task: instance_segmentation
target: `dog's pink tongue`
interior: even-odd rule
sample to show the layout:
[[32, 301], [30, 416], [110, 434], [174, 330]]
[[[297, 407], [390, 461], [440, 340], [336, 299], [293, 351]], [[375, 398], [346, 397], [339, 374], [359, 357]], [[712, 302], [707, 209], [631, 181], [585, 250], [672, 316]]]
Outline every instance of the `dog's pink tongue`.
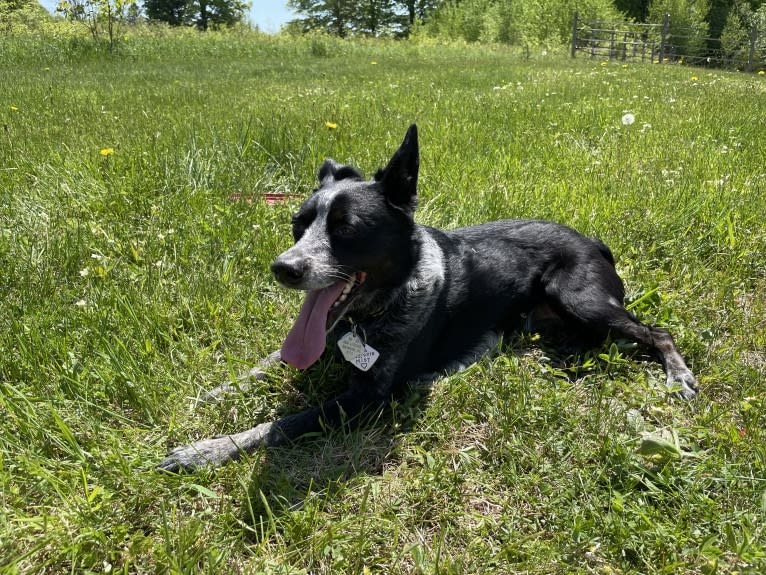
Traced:
[[326, 341], [327, 318], [331, 307], [341, 294], [346, 284], [341, 281], [329, 287], [308, 292], [297, 320], [287, 337], [281, 349], [281, 359], [291, 365], [299, 369], [305, 369], [317, 361], [324, 350]]

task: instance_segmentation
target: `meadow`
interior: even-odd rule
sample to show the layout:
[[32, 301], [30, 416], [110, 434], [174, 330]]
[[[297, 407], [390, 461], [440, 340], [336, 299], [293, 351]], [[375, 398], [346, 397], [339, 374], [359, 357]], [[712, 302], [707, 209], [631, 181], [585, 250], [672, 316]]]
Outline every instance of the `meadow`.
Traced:
[[[82, 40], [0, 36], [0, 573], [539, 574], [762, 573], [766, 571], [766, 135], [763, 114], [766, 77], [673, 65], [622, 64], [533, 51], [528, 58], [512, 49], [210, 33], [204, 36], [155, 34], [125, 38], [116, 54], [99, 53]], [[196, 402], [204, 391], [233, 378], [280, 345], [302, 300], [273, 281], [268, 264], [290, 244], [289, 214], [314, 186], [317, 167], [325, 157], [355, 164], [368, 175], [386, 162], [413, 121], [419, 125], [422, 154], [418, 222], [447, 228], [501, 218], [544, 218], [566, 223], [611, 245], [627, 288], [629, 306], [641, 319], [670, 329], [700, 382], [700, 396], [690, 403], [672, 399], [657, 364], [620, 340], [563, 363], [531, 337], [508, 340], [505, 352], [402, 398], [374, 421], [251, 456], [220, 469], [175, 475], [154, 470], [169, 448], [215, 434], [229, 433], [321, 401], [342, 386], [342, 367], [326, 362], [304, 373], [280, 367], [251, 391], [215, 406]], [[288, 194], [284, 203], [265, 203], [264, 194]]]

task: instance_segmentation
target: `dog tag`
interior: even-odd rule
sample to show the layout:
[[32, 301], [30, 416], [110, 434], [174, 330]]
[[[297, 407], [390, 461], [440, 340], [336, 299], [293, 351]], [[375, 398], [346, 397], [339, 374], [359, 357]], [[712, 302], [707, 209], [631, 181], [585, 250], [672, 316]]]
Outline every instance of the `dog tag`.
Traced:
[[354, 366], [363, 371], [368, 371], [376, 361], [380, 355], [378, 351], [368, 345], [364, 345], [364, 351], [355, 357], [350, 361]]
[[353, 363], [354, 358], [355, 358], [365, 351], [365, 345], [359, 337], [354, 332], [348, 332], [338, 340], [337, 344], [344, 358], [348, 361]]

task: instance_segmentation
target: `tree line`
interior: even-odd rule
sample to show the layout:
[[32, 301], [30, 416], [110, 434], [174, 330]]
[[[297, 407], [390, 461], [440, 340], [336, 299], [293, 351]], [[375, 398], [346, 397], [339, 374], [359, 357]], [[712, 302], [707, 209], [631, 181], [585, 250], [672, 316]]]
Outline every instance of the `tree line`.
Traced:
[[[705, 39], [708, 49], [724, 46], [739, 46], [747, 42], [754, 26], [759, 30], [759, 50], [766, 51], [763, 39], [766, 35], [766, 0], [285, 0], [297, 17], [283, 28], [286, 33], [320, 32], [340, 36], [405, 37], [415, 35], [473, 42], [494, 42], [525, 46], [568, 42], [571, 32], [572, 13], [577, 9], [583, 21], [615, 21], [630, 20], [643, 23], [660, 23], [665, 13], [670, 14], [673, 25], [685, 34], [691, 29], [696, 37]], [[111, 45], [116, 26], [145, 20], [161, 22], [171, 26], [191, 26], [203, 30], [229, 27], [245, 22], [249, 4], [247, 0], [60, 0], [56, 11], [68, 19], [85, 23], [95, 37], [107, 36]], [[0, 0], [0, 28], [40, 17], [44, 11], [36, 0]], [[254, 0], [257, 12], [259, 0]]]
[[632, 21], [640, 23], [661, 23], [665, 14], [670, 14], [674, 26], [702, 37], [714, 39], [740, 37], [757, 24], [762, 34], [766, 34], [766, 0], [289, 0], [288, 4], [299, 16], [287, 25], [286, 30], [292, 32], [320, 31], [343, 37], [355, 35], [374, 36], [405, 36], [416, 34], [455, 40], [496, 42], [523, 45], [567, 42], [571, 34], [572, 15], [576, 9], [584, 21]]

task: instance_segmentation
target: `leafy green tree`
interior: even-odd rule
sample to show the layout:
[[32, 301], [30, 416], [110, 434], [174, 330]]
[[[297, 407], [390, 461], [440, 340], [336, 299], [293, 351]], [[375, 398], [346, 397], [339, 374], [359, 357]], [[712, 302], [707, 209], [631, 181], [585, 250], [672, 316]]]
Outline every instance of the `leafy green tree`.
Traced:
[[203, 30], [232, 26], [242, 21], [248, 6], [246, 2], [239, 0], [144, 0], [144, 8], [148, 17], [153, 20], [163, 21], [173, 26], [191, 25]]
[[352, 34], [358, 34], [375, 36], [384, 35], [407, 35], [415, 24], [424, 20], [444, 0], [289, 0], [288, 5], [301, 17], [287, 25], [289, 29], [305, 32], [313, 30], [321, 30], [342, 37]]
[[373, 36], [390, 33], [399, 28], [402, 20], [395, 10], [394, 0], [357, 0], [358, 8], [352, 21], [351, 26], [354, 31], [361, 34]]
[[132, 6], [136, 4], [136, 0], [61, 0], [55, 10], [63, 14], [67, 19], [83, 23], [88, 29], [95, 41], [106, 43], [111, 52], [115, 49], [119, 36], [120, 27], [127, 22], [128, 15]]
[[664, 21], [665, 14], [669, 14], [669, 27], [667, 40], [672, 47], [672, 51], [678, 54], [692, 59], [703, 56], [706, 46], [706, 39], [709, 35], [709, 26], [706, 20], [710, 7], [709, 0], [652, 0], [649, 11], [648, 21], [659, 24]]
[[185, 24], [185, 19], [187, 4], [187, 0], [144, 0], [143, 6], [148, 18], [159, 21], [165, 22], [172, 26], [179, 26]]
[[323, 30], [341, 37], [346, 37], [352, 30], [352, 25], [356, 16], [357, 4], [354, 0], [289, 0], [287, 5], [303, 17], [297, 21], [302, 31]]
[[50, 20], [50, 16], [46, 10], [35, 0], [0, 0], [0, 30], [7, 32], [18, 30], [28, 30], [40, 28], [42, 25]]
[[206, 30], [212, 28], [230, 27], [240, 22], [243, 18], [248, 7], [246, 3], [240, 0], [191, 0], [187, 14], [194, 25], [201, 30]]
[[442, 0], [398, 0], [397, 4], [404, 10], [406, 17], [406, 29], [408, 30], [418, 22], [424, 22], [427, 18], [438, 6], [442, 4]]
[[626, 14], [629, 18], [633, 18], [636, 22], [645, 22], [648, 16], [651, 0], [614, 0], [614, 4], [616, 8]]

